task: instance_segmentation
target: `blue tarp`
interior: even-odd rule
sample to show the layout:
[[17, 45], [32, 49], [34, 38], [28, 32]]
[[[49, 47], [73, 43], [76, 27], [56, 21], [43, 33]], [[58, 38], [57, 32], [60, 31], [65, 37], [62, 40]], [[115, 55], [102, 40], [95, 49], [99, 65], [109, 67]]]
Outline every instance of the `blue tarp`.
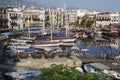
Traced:
[[[66, 35], [65, 36], [65, 31], [60, 31], [58, 32], [52, 32], [53, 37], [65, 37]], [[52, 33], [50, 32], [46, 33], [49, 35]]]
[[119, 29], [120, 29], [120, 25], [118, 26], [115, 27]]
[[1, 34], [9, 36], [9, 35], [13, 35], [13, 33], [11, 32], [3, 32], [5, 33], [1, 33]]
[[[30, 28], [30, 31], [35, 31], [40, 30], [40, 28]], [[24, 32], [27, 31], [29, 31], [29, 29], [25, 29]]]

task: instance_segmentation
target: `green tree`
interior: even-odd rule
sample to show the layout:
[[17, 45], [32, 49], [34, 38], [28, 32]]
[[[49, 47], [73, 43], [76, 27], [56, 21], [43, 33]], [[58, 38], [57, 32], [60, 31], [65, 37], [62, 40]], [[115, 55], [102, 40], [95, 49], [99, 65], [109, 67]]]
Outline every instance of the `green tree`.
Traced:
[[91, 27], [94, 23], [94, 21], [92, 20], [87, 20], [86, 25], [87, 27]]
[[101, 74], [97, 74], [93, 73], [95, 74], [91, 73], [82, 73], [75, 69], [64, 67], [66, 66], [60, 65], [53, 65], [49, 68], [43, 68], [39, 70], [43, 73], [37, 77], [37, 80], [107, 80], [108, 77], [105, 76]]
[[86, 20], [84, 18], [81, 22], [80, 26], [81, 24], [81, 26], [85, 26], [86, 22]]

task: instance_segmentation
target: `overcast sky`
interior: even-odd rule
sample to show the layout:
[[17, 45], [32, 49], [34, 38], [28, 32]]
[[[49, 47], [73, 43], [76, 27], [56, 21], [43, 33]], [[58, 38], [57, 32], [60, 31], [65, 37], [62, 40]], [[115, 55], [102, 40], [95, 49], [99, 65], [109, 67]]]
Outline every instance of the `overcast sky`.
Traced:
[[33, 0], [40, 3], [41, 3], [41, 4], [46, 6], [49, 7], [63, 7], [64, 3], [66, 2], [67, 7], [73, 7], [83, 9], [88, 9], [94, 11], [94, 10], [99, 11], [106, 11], [115, 12], [120, 11], [120, 0]]

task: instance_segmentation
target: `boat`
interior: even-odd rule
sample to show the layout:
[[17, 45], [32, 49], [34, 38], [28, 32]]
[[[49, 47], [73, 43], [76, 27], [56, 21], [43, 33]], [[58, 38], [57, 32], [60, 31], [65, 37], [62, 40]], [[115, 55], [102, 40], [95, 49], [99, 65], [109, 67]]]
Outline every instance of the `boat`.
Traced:
[[30, 39], [24, 39], [18, 38], [20, 39], [11, 39], [11, 42], [23, 43], [32, 42], [34, 41]]
[[12, 49], [22, 49], [31, 48], [33, 46], [29, 44], [27, 44], [28, 40], [15, 40], [13, 41], [8, 43], [7, 48]]
[[[52, 32], [53, 33], [48, 32], [48, 35], [52, 34], [52, 40], [60, 40], [62, 42], [75, 42], [76, 38], [75, 35], [70, 34], [72, 35], [66, 35], [66, 33], [63, 29], [62, 31]], [[46, 39], [48, 37], [47, 35]], [[45, 36], [44, 35], [44, 37], [45, 37]], [[50, 38], [50, 37], [49, 36], [49, 38]]]
[[84, 67], [85, 72], [90, 73], [95, 73], [95, 69], [90, 65], [88, 64], [84, 64], [83, 69]]
[[75, 42], [76, 38], [64, 38], [60, 41], [65, 42]]
[[26, 70], [14, 72], [11, 72], [5, 73], [5, 75], [11, 77], [15, 79], [20, 79], [20, 80], [22, 79], [29, 80], [27, 79], [31, 80], [35, 80], [35, 76], [36, 77], [41, 74], [43, 73], [37, 70], [32, 69], [34, 70], [30, 69], [32, 70], [30, 70]]
[[82, 49], [81, 50], [81, 54], [84, 55], [88, 55], [88, 53], [89, 49], [84, 48]]
[[76, 44], [72, 42], [62, 42], [58, 45], [61, 46], [74, 46]]
[[43, 41], [39, 42], [41, 41], [34, 41], [36, 42], [32, 43], [32, 46], [36, 48], [47, 47], [54, 47], [52, 46], [56, 47], [54, 46], [59, 46], [60, 42], [60, 40], [51, 40], [49, 41]]
[[120, 80], [120, 73], [117, 72], [112, 70], [108, 70], [104, 69], [102, 72], [107, 75], [115, 78], [115, 80]]
[[95, 36], [97, 36], [101, 37], [102, 35], [102, 30], [98, 28], [95, 28], [94, 31]]
[[116, 28], [115, 27], [111, 27], [107, 29], [103, 28], [102, 30], [102, 34], [103, 36], [107, 36], [111, 38], [115, 38], [118, 37], [118, 32]]
[[82, 73], [83, 73], [83, 69], [80, 67], [76, 67], [75, 69]]
[[119, 47], [119, 39], [117, 39], [112, 42], [110, 44], [111, 47], [114, 48], [118, 49]]

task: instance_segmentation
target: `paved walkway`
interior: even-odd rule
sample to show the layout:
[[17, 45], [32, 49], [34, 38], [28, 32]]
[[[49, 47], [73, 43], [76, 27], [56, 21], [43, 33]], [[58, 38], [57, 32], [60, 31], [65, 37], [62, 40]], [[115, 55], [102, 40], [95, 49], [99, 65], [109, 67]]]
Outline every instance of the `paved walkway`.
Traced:
[[15, 65], [18, 67], [31, 68], [45, 68], [49, 67], [53, 64], [62, 64], [69, 67], [81, 66], [82, 64], [82, 62], [78, 59], [76, 58], [78, 57], [72, 56], [69, 58], [64, 58], [66, 57], [62, 58], [59, 58], [57, 55], [55, 58], [51, 59], [43, 59], [45, 58], [37, 59], [30, 58], [26, 59], [21, 59], [21, 61]]

